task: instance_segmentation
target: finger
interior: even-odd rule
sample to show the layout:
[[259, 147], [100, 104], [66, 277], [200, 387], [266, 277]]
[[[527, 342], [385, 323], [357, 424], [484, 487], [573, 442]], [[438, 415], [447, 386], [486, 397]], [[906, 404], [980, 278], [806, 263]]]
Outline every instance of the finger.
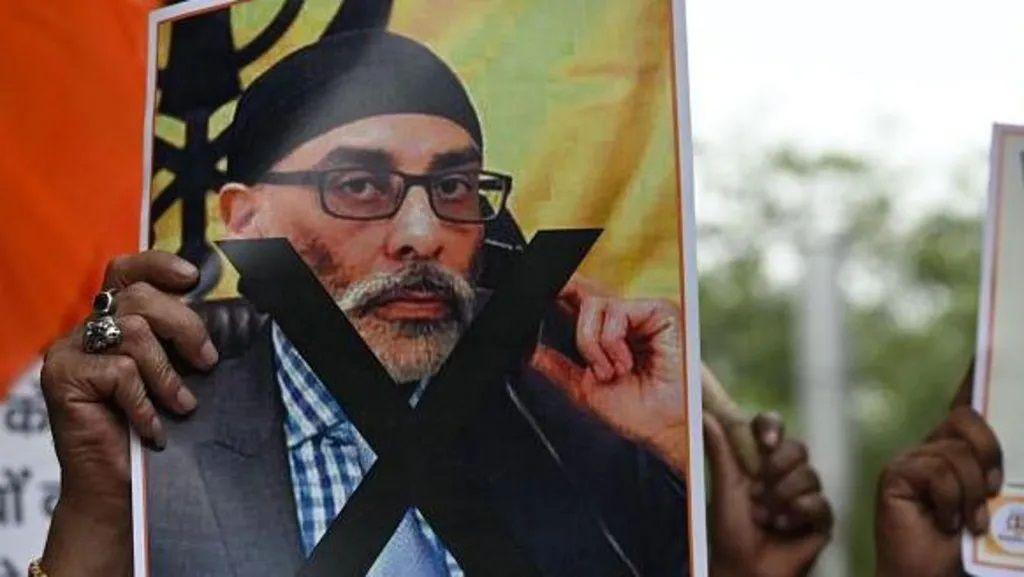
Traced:
[[111, 352], [125, 354], [133, 359], [146, 386], [160, 404], [180, 414], [190, 413], [196, 406], [197, 402], [195, 397], [185, 386], [180, 376], [172, 366], [164, 349], [154, 335], [147, 321], [141, 316], [133, 314], [120, 318], [120, 325], [124, 333], [124, 340]]
[[989, 518], [985, 505], [987, 489], [982, 469], [970, 447], [965, 442], [957, 440], [948, 440], [927, 444], [919, 450], [919, 454], [928, 455], [944, 460], [952, 468], [960, 484], [961, 494], [961, 514], [967, 526], [974, 532], [983, 532], [987, 529]]
[[206, 328], [198, 314], [178, 299], [157, 289], [146, 282], [136, 282], [120, 292], [117, 297], [119, 315], [138, 315], [144, 318], [155, 334], [164, 339], [171, 341], [182, 357], [195, 367], [204, 370], [210, 369], [218, 361], [218, 353], [210, 338]]
[[742, 465], [734, 454], [725, 431], [718, 419], [709, 413], [704, 411], [703, 415], [704, 437], [704, 447], [707, 454], [712, 482], [712, 490], [713, 500], [721, 501], [726, 489], [740, 486], [748, 481], [743, 472]]
[[972, 356], [972, 358], [951, 403], [951, 409], [960, 406], [970, 406], [972, 402], [975, 360]]
[[762, 462], [762, 477], [768, 486], [773, 484], [801, 465], [807, 463], [808, 455], [806, 447], [803, 443], [790, 439], [785, 439], [776, 450], [766, 455]]
[[975, 411], [971, 407], [963, 406], [953, 410], [942, 424], [930, 435], [929, 439], [960, 438], [969, 444], [985, 474], [986, 482], [989, 493], [993, 495], [997, 494], [1002, 484], [1003, 479], [1002, 462], [1002, 452], [997, 438], [987, 422]]
[[163, 290], [181, 293], [194, 287], [199, 278], [198, 269], [186, 260], [167, 252], [153, 250], [135, 254], [116, 257], [109, 262], [106, 270], [103, 284], [104, 288], [124, 288], [138, 282], [147, 282]]
[[629, 339], [634, 340], [647, 340], [657, 338], [665, 339], [661, 343], [672, 346], [679, 346], [678, 337], [678, 331], [681, 320], [681, 314], [677, 305], [667, 300], [644, 299], [620, 301], [620, 305], [626, 311], [629, 323]]
[[124, 413], [132, 427], [137, 431], [140, 436], [148, 440], [159, 449], [166, 447], [166, 436], [161, 422], [152, 403], [149, 398], [134, 360], [129, 357], [121, 355], [82, 355], [89, 358], [86, 379], [100, 399], [111, 399]]
[[617, 376], [624, 376], [633, 370], [634, 359], [626, 340], [629, 323], [627, 313], [622, 307], [611, 304], [606, 308], [604, 321], [599, 342], [604, 353], [613, 363]]
[[585, 381], [586, 370], [556, 350], [544, 345], [538, 345], [530, 361], [530, 367], [543, 375], [573, 401], [578, 405], [585, 405], [587, 400], [587, 391]]
[[751, 426], [760, 451], [763, 453], [770, 453], [782, 442], [785, 432], [784, 422], [779, 414], [772, 412], [763, 412], [757, 414], [751, 422]]
[[783, 476], [773, 483], [766, 485], [765, 500], [768, 504], [773, 504], [776, 509], [783, 509], [789, 506], [790, 502], [805, 494], [819, 492], [821, 488], [820, 478], [808, 464], [804, 463]]
[[952, 470], [945, 460], [934, 456], [915, 452], [895, 459], [886, 469], [882, 476], [881, 491], [897, 499], [911, 501], [923, 507], [932, 518], [937, 529], [952, 534], [958, 532], [962, 526], [960, 484]]
[[583, 300], [592, 297], [609, 297], [613, 296], [612, 290], [578, 273], [574, 273], [570, 279], [559, 293], [557, 299], [558, 303], [562, 309], [573, 314], [577, 313]]
[[796, 530], [810, 528], [816, 531], [829, 531], [834, 523], [834, 515], [830, 504], [823, 494], [819, 492], [805, 494], [793, 500], [789, 508], [789, 512], [783, 516], [784, 520], [782, 530]]
[[935, 470], [928, 484], [928, 496], [934, 508], [934, 514], [940, 528], [951, 534], [960, 533], [964, 522], [962, 502], [963, 498], [962, 489], [954, 471], [947, 461], [935, 458]]
[[599, 340], [604, 319], [606, 300], [589, 298], [583, 301], [580, 306], [576, 330], [576, 344], [580, 353], [592, 369], [599, 380], [606, 381], [612, 378], [614, 374], [614, 368], [599, 344]]

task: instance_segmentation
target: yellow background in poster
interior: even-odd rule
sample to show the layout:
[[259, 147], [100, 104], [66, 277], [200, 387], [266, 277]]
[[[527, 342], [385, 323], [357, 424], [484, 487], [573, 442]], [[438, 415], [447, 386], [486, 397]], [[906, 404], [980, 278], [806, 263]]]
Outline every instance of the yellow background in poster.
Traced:
[[[509, 205], [527, 238], [541, 228], [603, 227], [605, 232], [581, 271], [626, 295], [680, 299], [680, 215], [672, 67], [672, 20], [670, 0], [397, 0], [388, 29], [425, 43], [447, 62], [465, 83], [481, 117], [484, 130], [486, 167], [512, 174], [516, 180]], [[285, 55], [317, 38], [340, 5], [333, 0], [307, 0], [290, 29], [273, 48], [240, 72], [243, 88]], [[243, 47], [263, 29], [284, 4], [283, 0], [255, 0], [231, 7], [235, 48]], [[180, 211], [172, 208], [155, 225], [155, 247], [175, 251], [180, 242]], [[155, 136], [180, 148], [182, 124], [171, 118], [158, 117]], [[216, 197], [208, 197], [208, 237], [217, 240], [223, 233], [216, 210]], [[227, 105], [212, 117], [210, 135], [223, 131], [230, 121], [234, 105]], [[164, 61], [174, 34], [167, 23], [160, 30], [158, 61]], [[236, 277], [229, 272], [210, 297], [232, 296]], [[155, 174], [152, 191], [154, 199], [173, 175]]]

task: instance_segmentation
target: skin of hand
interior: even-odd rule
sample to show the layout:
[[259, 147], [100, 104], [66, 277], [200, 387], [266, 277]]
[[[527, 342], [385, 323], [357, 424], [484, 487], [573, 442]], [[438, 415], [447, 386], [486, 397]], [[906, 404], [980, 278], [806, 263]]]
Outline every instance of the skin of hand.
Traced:
[[759, 414], [751, 424], [763, 463], [757, 476], [752, 477], [745, 471], [720, 422], [709, 414], [704, 413], [705, 449], [710, 467], [711, 485], [709, 517], [710, 553], [710, 576], [796, 577], [806, 575], [820, 552], [830, 540], [833, 517], [830, 505], [823, 494], [818, 476], [809, 463], [805, 445], [795, 440], [785, 438], [783, 424], [779, 418], [770, 414]]
[[557, 304], [574, 322], [576, 346], [587, 366], [582, 366], [550, 347], [539, 345], [533, 355], [530, 365], [557, 386], [578, 406], [592, 413], [623, 436], [649, 448], [680, 476], [685, 477], [688, 439], [681, 337], [681, 314], [678, 306], [669, 301], [646, 299], [629, 300], [613, 297], [608, 291], [577, 275], [572, 278], [558, 297]]
[[961, 536], [964, 530], [977, 534], [986, 532], [990, 521], [985, 501], [999, 493], [1003, 481], [1002, 452], [995, 434], [981, 416], [970, 407], [970, 391], [973, 380], [973, 370], [969, 370], [956, 396], [951, 412], [926, 438], [924, 442], [893, 459], [880, 476], [876, 509], [876, 574], [881, 577], [912, 575], [916, 577], [950, 577], [963, 575], [961, 552]]
[[197, 283], [199, 273], [193, 265], [169, 253], [151, 251], [112, 260], [107, 269], [103, 287], [118, 289], [116, 317], [125, 335], [121, 344], [102, 354], [86, 354], [82, 347], [82, 326], [55, 343], [45, 354], [41, 381], [61, 470], [61, 487], [41, 565], [51, 577], [131, 576], [130, 474], [127, 427], [132, 427], [150, 447], [161, 449], [167, 441], [156, 407], [183, 416], [195, 409], [196, 399], [185, 386], [159, 339], [167, 341], [184, 361], [199, 370], [210, 370], [219, 358], [201, 320], [180, 297]]
[[[549, 347], [539, 345], [532, 358], [532, 367], [546, 376], [582, 409], [591, 412], [622, 435], [648, 447], [681, 476], [685, 477], [688, 435], [683, 380], [681, 312], [674, 303], [656, 300], [628, 300], [615, 297], [607, 290], [578, 275], [570, 281], [557, 299], [561, 309], [575, 320], [576, 345], [587, 366], [581, 366]], [[798, 442], [786, 439], [779, 419], [762, 414], [752, 423], [764, 464], [760, 475], [753, 479], [744, 472], [718, 421], [706, 417], [706, 444], [714, 481], [712, 496], [712, 576], [723, 577], [730, 575], [780, 577], [804, 575], [829, 539], [832, 522], [831, 509], [821, 492], [818, 476], [808, 465], [806, 448]]]

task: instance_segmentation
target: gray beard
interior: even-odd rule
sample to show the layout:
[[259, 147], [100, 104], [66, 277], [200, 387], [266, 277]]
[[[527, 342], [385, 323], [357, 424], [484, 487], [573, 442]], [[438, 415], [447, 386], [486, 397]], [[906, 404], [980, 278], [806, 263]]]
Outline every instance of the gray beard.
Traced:
[[[412, 265], [395, 273], [379, 274], [352, 283], [334, 299], [394, 381], [401, 383], [419, 381], [436, 373], [449, 356], [472, 317], [475, 303], [475, 292], [469, 281], [435, 265], [422, 263]], [[375, 313], [375, 301], [393, 289], [428, 286], [444, 294], [450, 299], [452, 312], [447, 318], [432, 320], [393, 321], [380, 318]]]

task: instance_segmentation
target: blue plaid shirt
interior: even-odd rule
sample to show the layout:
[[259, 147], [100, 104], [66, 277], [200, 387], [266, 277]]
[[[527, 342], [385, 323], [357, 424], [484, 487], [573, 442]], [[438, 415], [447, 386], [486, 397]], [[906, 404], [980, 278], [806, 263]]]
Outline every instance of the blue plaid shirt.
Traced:
[[[308, 556], [372, 465], [377, 457], [341, 408], [278, 326], [273, 324], [272, 333], [277, 380], [280, 386], [286, 413], [284, 426], [294, 495], [303, 548]], [[415, 515], [420, 529], [437, 554], [443, 555], [450, 577], [463, 577], [463, 573], [454, 559], [417, 509]], [[425, 380], [413, 395], [411, 405], [417, 402], [425, 385]]]

